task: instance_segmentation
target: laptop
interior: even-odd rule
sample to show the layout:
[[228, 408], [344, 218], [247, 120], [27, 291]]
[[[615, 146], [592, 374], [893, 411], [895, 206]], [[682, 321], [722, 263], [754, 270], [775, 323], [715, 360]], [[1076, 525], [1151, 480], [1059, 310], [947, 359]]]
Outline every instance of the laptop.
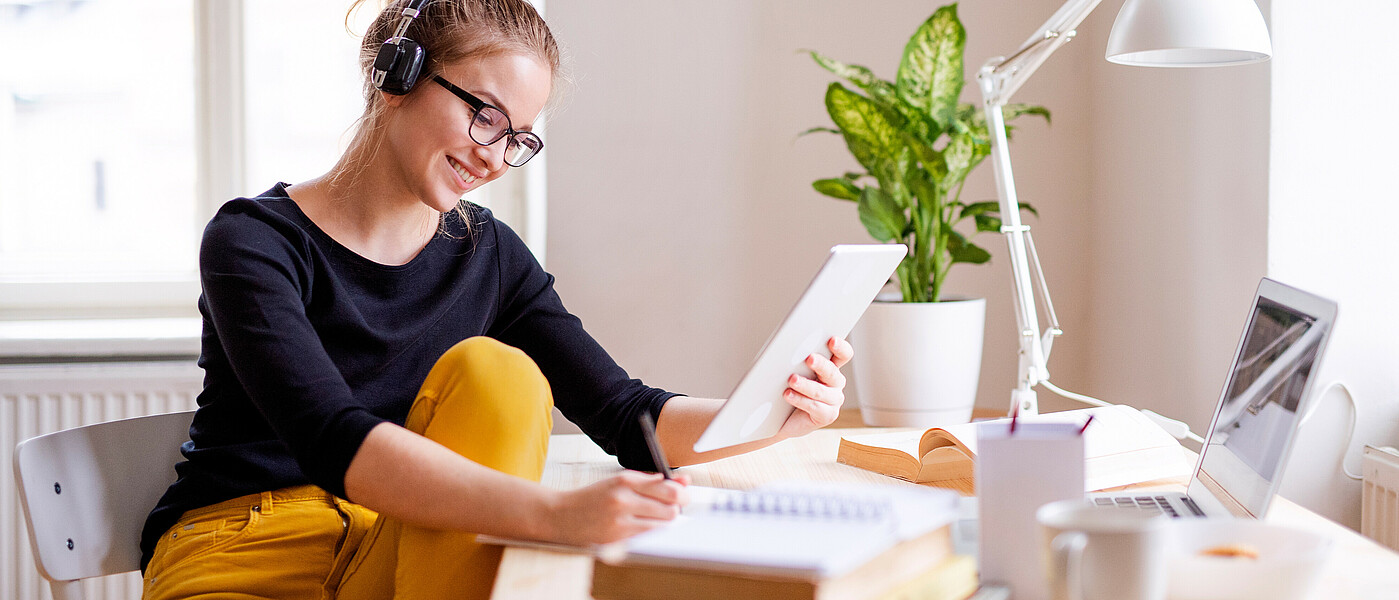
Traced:
[[1315, 376], [1336, 317], [1336, 303], [1264, 277], [1259, 286], [1190, 483], [1185, 493], [1147, 493], [1117, 492], [1088, 494], [1094, 504], [1160, 511], [1177, 518], [1228, 516], [1262, 518], [1280, 485], [1285, 466], [1314, 387]]

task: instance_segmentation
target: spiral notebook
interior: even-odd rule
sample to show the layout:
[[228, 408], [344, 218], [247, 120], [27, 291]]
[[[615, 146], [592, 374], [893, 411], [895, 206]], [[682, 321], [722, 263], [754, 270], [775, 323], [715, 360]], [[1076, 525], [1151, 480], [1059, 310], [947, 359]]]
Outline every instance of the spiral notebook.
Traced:
[[625, 542], [625, 556], [615, 562], [628, 565], [684, 568], [815, 581], [839, 576], [859, 567], [897, 544], [950, 524], [956, 515], [957, 496], [949, 491], [906, 486], [830, 484], [795, 482], [773, 484], [748, 492], [692, 488], [701, 499], [669, 525], [635, 536]]

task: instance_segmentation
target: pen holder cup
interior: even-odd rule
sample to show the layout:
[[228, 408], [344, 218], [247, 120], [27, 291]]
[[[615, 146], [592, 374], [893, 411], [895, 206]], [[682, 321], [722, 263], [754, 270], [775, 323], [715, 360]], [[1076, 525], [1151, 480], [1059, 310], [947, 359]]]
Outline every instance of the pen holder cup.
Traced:
[[979, 499], [979, 527], [978, 562], [982, 581], [1009, 584], [1016, 600], [1050, 600], [1049, 590], [1042, 574], [1036, 510], [1048, 502], [1084, 498], [1084, 445], [1080, 426], [1063, 423], [1022, 423], [1013, 430], [1008, 423], [986, 423], [978, 426], [976, 488]]

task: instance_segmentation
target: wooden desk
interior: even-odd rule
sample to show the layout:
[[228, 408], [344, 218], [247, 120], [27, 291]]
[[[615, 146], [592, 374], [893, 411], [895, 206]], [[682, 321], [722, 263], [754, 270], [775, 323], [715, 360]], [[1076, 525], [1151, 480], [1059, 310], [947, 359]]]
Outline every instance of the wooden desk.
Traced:
[[[890, 483], [898, 480], [834, 462], [840, 436], [853, 431], [829, 428], [749, 454], [683, 469], [696, 485], [745, 489], [778, 480], [803, 480]], [[1399, 589], [1399, 555], [1348, 529], [1280, 497], [1274, 501], [1266, 520], [1322, 533], [1336, 540], [1335, 550], [1327, 565], [1316, 599], [1369, 599], [1393, 597]], [[504, 555], [491, 598], [498, 600], [542, 598], [562, 600], [588, 600], [591, 581], [591, 557], [523, 548], [507, 548]], [[581, 434], [552, 436], [543, 482], [547, 486], [563, 489], [574, 488], [600, 480], [620, 470], [618, 463]], [[1183, 490], [1184, 482], [1174, 485]]]

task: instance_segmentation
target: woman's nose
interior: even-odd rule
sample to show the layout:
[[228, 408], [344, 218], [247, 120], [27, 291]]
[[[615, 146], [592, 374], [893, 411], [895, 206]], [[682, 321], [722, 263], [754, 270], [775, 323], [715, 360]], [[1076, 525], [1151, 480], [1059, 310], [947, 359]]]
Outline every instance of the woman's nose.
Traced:
[[504, 138], [488, 146], [478, 146], [475, 150], [479, 158], [481, 158], [489, 170], [493, 173], [505, 167], [504, 156], [507, 142]]

